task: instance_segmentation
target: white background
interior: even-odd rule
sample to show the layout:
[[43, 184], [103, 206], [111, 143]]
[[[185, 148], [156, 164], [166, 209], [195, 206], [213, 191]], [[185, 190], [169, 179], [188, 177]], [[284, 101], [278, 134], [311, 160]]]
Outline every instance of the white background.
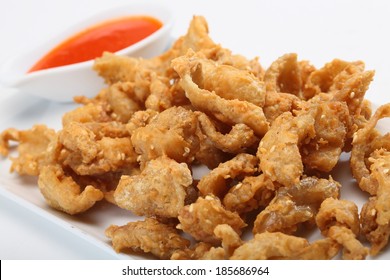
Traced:
[[[367, 69], [376, 69], [375, 78], [366, 97], [378, 105], [389, 101], [390, 83], [390, 1], [337, 1], [333, 0], [321, 1], [300, 0], [296, 1], [250, 1], [246, 0], [230, 1], [203, 0], [189, 1], [179, 0], [161, 1], [143, 0], [152, 4], [160, 1], [174, 10], [175, 25], [172, 31], [173, 38], [185, 33], [192, 15], [204, 15], [209, 23], [210, 33], [215, 42], [219, 43], [235, 52], [251, 58], [257, 55], [265, 68], [274, 60], [288, 52], [297, 52], [300, 60], [310, 60], [315, 66], [319, 67], [335, 58], [347, 60], [364, 60]], [[132, 0], [96, 0], [92, 1], [76, 0], [53, 1], [47, 0], [0, 0], [0, 62], [6, 58], [26, 51], [38, 45], [72, 23], [106, 8], [130, 2]], [[38, 216], [23, 208], [16, 206], [10, 201], [0, 196], [0, 259], [107, 259], [111, 256], [56, 226], [42, 222]], [[0, 93], [0, 104], [2, 95], [10, 94], [4, 88]], [[0, 159], [0, 169], [4, 165]]]

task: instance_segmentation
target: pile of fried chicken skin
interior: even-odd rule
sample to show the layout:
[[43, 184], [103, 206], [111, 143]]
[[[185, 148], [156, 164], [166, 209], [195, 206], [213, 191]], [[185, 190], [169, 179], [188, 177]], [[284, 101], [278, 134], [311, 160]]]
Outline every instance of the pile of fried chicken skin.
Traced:
[[[137, 215], [140, 219], [124, 225], [110, 225], [105, 232], [117, 252], [145, 252], [161, 259], [364, 259], [384, 251], [390, 235], [390, 134], [382, 134], [376, 127], [378, 120], [390, 116], [390, 104], [382, 105], [374, 113], [364, 97], [375, 71], [367, 71], [362, 61], [348, 62], [336, 58], [318, 69], [306, 61], [298, 61], [296, 53], [282, 55], [266, 69], [262, 68], [257, 58], [250, 60], [217, 44], [209, 37], [207, 22], [202, 16], [194, 16], [186, 34], [174, 42], [171, 48], [161, 55], [150, 59], [123, 57], [108, 53], [95, 60], [94, 69], [108, 84], [93, 99], [80, 96], [73, 98], [80, 106], [64, 115], [61, 129], [56, 131], [40, 123], [27, 130], [10, 128], [2, 132], [0, 138], [0, 153], [12, 160], [11, 172], [38, 177], [38, 187], [49, 206], [74, 216], [86, 211], [103, 199]], [[340, 197], [341, 184], [330, 176], [343, 152], [350, 157], [350, 167], [356, 187], [369, 194], [369, 199], [359, 210], [355, 202]], [[305, 233], [319, 229], [322, 238], [308, 242]], [[199, 178], [195, 178], [194, 172], [198, 167], [207, 170]], [[15, 141], [17, 146], [17, 157], [10, 157]]]

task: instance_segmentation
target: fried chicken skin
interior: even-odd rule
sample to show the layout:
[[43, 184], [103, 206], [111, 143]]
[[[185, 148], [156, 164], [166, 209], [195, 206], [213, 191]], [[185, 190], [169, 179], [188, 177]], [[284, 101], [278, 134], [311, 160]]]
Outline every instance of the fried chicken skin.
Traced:
[[114, 195], [115, 202], [120, 207], [131, 211], [137, 215], [150, 217], [155, 216], [170, 218], [174, 218], [178, 216], [180, 211], [184, 207], [186, 198], [193, 180], [190, 171], [185, 163], [177, 163], [176, 161], [165, 156], [149, 161], [139, 175], [127, 176], [122, 176], [116, 189]]

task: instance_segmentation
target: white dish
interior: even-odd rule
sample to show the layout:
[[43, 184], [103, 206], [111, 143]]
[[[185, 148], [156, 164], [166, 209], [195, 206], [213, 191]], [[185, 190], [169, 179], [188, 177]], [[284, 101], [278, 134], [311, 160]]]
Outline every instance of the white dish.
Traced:
[[163, 6], [146, 4], [142, 1], [138, 1], [101, 12], [83, 21], [73, 25], [63, 32], [59, 32], [56, 37], [37, 48], [26, 53], [8, 59], [0, 64], [0, 82], [8, 87], [16, 89], [21, 92], [31, 94], [51, 100], [62, 102], [67, 102], [72, 101], [74, 96], [79, 95], [83, 95], [91, 97], [96, 95], [104, 86], [104, 81], [92, 70], [93, 60], [75, 64], [38, 71], [26, 74], [35, 62], [57, 45], [67, 38], [84, 29], [106, 20], [122, 16], [141, 15], [148, 15], [158, 19], [163, 23], [161, 28], [146, 38], [133, 45], [119, 51], [115, 54], [149, 58], [160, 54], [168, 45], [170, 38], [169, 34], [173, 24], [173, 17], [171, 11], [167, 8]]
[[[112, 224], [122, 225], [128, 222], [143, 219], [129, 212], [104, 202], [99, 203], [85, 213], [77, 216], [70, 216], [52, 209], [47, 205], [37, 187], [35, 178], [28, 178], [9, 173], [10, 161], [5, 159], [0, 159], [0, 195], [9, 200], [41, 216], [44, 221], [55, 224], [74, 235], [74, 238], [82, 239], [105, 252], [107, 256], [120, 259], [139, 259], [149, 257], [142, 255], [118, 254], [112, 249], [110, 241], [104, 234], [105, 229]], [[67, 104], [55, 103], [32, 97], [27, 98], [22, 94], [13, 94], [0, 100], [0, 132], [9, 127], [16, 127], [21, 129], [29, 128], [36, 123], [44, 123], [55, 129], [59, 129], [61, 125], [62, 114], [74, 108], [76, 104]], [[368, 195], [360, 191], [350, 174], [349, 159], [348, 154], [343, 154], [339, 163], [332, 174], [333, 178], [342, 184], [341, 198], [353, 200], [360, 207], [368, 200]], [[380, 121], [378, 128], [385, 132], [389, 132], [390, 119], [388, 118]], [[385, 251], [374, 259], [390, 260], [390, 245]], [[322, 238], [320, 233], [316, 231], [308, 236], [310, 241]], [[197, 170], [196, 177], [200, 177], [205, 172]]]

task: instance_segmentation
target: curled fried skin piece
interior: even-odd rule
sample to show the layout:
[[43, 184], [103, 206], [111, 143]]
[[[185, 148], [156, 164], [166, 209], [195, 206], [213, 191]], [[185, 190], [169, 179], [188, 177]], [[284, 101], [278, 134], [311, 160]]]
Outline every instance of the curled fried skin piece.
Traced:
[[323, 234], [326, 235], [330, 227], [335, 226], [340, 226], [345, 227], [351, 229], [354, 234], [358, 236], [360, 229], [358, 211], [356, 204], [350, 201], [346, 200], [340, 200], [336, 198], [331, 197], [324, 200], [322, 203], [318, 213], [316, 217], [316, 221], [317, 225]]
[[314, 128], [315, 128], [315, 137], [308, 142], [303, 144], [301, 147], [302, 162], [307, 170], [314, 170], [324, 172], [330, 172], [336, 165], [344, 148], [348, 127], [348, 121], [349, 115], [348, 108], [343, 102], [333, 101], [324, 101], [317, 105]]
[[96, 202], [102, 200], [104, 196], [103, 192], [89, 185], [83, 190], [81, 188], [70, 176], [67, 176], [59, 165], [48, 165], [43, 167], [42, 166], [38, 179], [38, 186], [45, 199], [50, 206], [56, 209], [72, 215], [80, 213], [85, 211], [92, 207]]
[[56, 132], [52, 129], [50, 129], [44, 125], [34, 125], [31, 129], [25, 130], [18, 130], [11, 128], [3, 131], [0, 137], [0, 152], [6, 156], [9, 150], [9, 146], [8, 141], [12, 140], [18, 142], [17, 152], [18, 150], [18, 157], [14, 158], [10, 158], [12, 162], [11, 168], [11, 172], [15, 171], [21, 175], [29, 175], [36, 176], [39, 174], [40, 170], [46, 163], [46, 151], [51, 141], [55, 138]]
[[273, 182], [264, 176], [264, 174], [260, 174], [259, 176], [246, 176], [242, 181], [230, 188], [228, 192], [223, 199], [223, 203], [227, 210], [239, 213], [240, 214], [246, 213], [259, 208], [260, 207], [266, 207], [274, 196], [275, 189], [276, 187]]
[[[359, 186], [362, 190], [374, 195], [376, 194], [378, 186], [377, 180], [373, 177], [371, 175], [369, 168], [366, 164], [366, 159], [375, 149], [379, 149], [378, 142], [374, 140], [377, 138], [382, 140], [379, 132], [375, 128], [378, 121], [382, 118], [386, 117], [390, 117], [390, 104], [385, 104], [378, 108], [376, 112], [365, 126], [361, 129], [357, 131], [353, 139], [350, 163], [353, 177], [357, 180]], [[382, 144], [387, 143], [386, 141], [379, 141], [379, 143], [382, 142]], [[371, 143], [375, 143], [377, 145], [371, 145]], [[385, 148], [390, 149], [390, 146]], [[387, 137], [390, 134], [386, 134]]]
[[308, 241], [304, 238], [297, 237], [278, 232], [264, 232], [255, 235], [254, 238], [246, 242], [235, 250], [233, 254], [230, 259], [235, 260], [258, 260], [281, 259], [288, 259], [295, 254], [301, 250], [309, 245]]
[[144, 127], [140, 127], [134, 130], [131, 137], [132, 144], [133, 144], [136, 151], [140, 156], [141, 167], [149, 160], [165, 155], [179, 162], [184, 162], [191, 163], [194, 159], [195, 154], [199, 149], [199, 138], [196, 133], [198, 129], [198, 121], [196, 116], [193, 112], [182, 107], [172, 107], [158, 114], [153, 118]]
[[211, 244], [204, 242], [198, 242], [189, 248], [181, 249], [176, 250], [172, 255], [170, 260], [198, 260], [202, 258], [212, 247], [212, 244]]
[[178, 217], [180, 223], [177, 228], [187, 232], [197, 240], [207, 242], [213, 244], [220, 244], [220, 239], [215, 235], [214, 231], [215, 227], [220, 224], [226, 224], [230, 226], [240, 235], [243, 228], [247, 226], [237, 213], [231, 212], [225, 209], [218, 198], [208, 194], [205, 198], [199, 197], [196, 202], [182, 208]]
[[314, 218], [319, 209], [322, 202], [329, 197], [338, 198], [339, 194], [340, 184], [332, 180], [320, 179], [313, 177], [307, 177], [302, 179], [299, 183], [289, 187], [283, 187], [278, 189], [275, 196], [268, 206], [262, 211], [258, 215], [254, 223], [253, 232], [254, 234], [267, 231], [270, 232], [275, 232], [279, 231], [288, 234], [292, 234], [298, 229], [298, 225], [307, 221], [314, 221]]
[[[345, 76], [349, 77], [353, 74], [362, 72], [364, 69], [364, 63], [360, 61], [353, 62], [349, 62], [338, 59], [334, 59], [334, 60], [330, 62], [325, 64], [322, 68], [316, 70], [310, 73], [305, 84], [304, 89], [303, 95], [305, 99], [309, 99], [316, 95], [320, 93], [324, 93], [328, 92], [335, 87], [335, 84], [342, 85], [340, 78], [337, 79], [340, 73], [346, 80]], [[334, 82], [339, 79], [339, 83]], [[344, 74], [348, 73], [348, 75]]]
[[232, 100], [228, 100], [220, 97], [216, 94], [207, 90], [201, 89], [193, 81], [189, 74], [185, 74], [181, 78], [181, 84], [186, 93], [186, 95], [196, 109], [212, 115], [217, 119], [229, 125], [233, 125], [242, 123], [250, 127], [254, 131], [257, 136], [261, 137], [268, 131], [269, 125], [264, 115], [262, 108], [257, 106], [252, 103], [245, 101], [241, 101], [236, 99]]
[[361, 260], [365, 259], [369, 252], [368, 248], [364, 247], [357, 238], [355, 234], [353, 233], [351, 229], [345, 227], [337, 226], [333, 226], [329, 228], [327, 235], [330, 238], [334, 240], [343, 246], [343, 251], [342, 258], [348, 260]]
[[280, 93], [278, 92], [293, 94], [301, 99], [305, 99], [302, 91], [307, 78], [315, 69], [314, 66], [311, 65], [306, 61], [297, 62], [297, 54], [293, 53], [289, 53], [280, 57], [275, 61], [271, 65], [266, 71], [264, 77], [264, 81], [266, 86], [267, 92], [274, 93]]
[[238, 234], [232, 228], [232, 227], [226, 224], [220, 224], [215, 227], [214, 233], [217, 237], [221, 239], [221, 243], [222, 243], [221, 247], [212, 247], [208, 249], [210, 250], [205, 251], [203, 255], [198, 257], [199, 259], [208, 260], [218, 260], [229, 259], [233, 253], [235, 249], [242, 245], [243, 242]]
[[274, 199], [256, 218], [254, 224], [253, 233], [255, 234], [265, 232], [282, 232], [287, 234], [291, 234], [297, 231], [298, 225], [309, 220], [313, 218], [313, 212], [309, 206], [305, 205], [296, 205], [292, 199], [286, 196], [281, 197], [276, 200]]
[[165, 156], [149, 161], [139, 175], [129, 176], [122, 176], [114, 194], [115, 201], [119, 207], [129, 210], [138, 215], [166, 217], [166, 218], [177, 217], [180, 211], [184, 206], [188, 188], [192, 183], [192, 177], [190, 171], [185, 163], [180, 164], [169, 158]]
[[368, 249], [363, 246], [357, 238], [360, 231], [360, 225], [357, 206], [353, 202], [345, 200], [341, 200], [333, 198], [327, 198], [321, 205], [320, 209], [316, 217], [316, 223], [322, 234], [334, 240], [344, 247], [343, 252], [343, 259], [365, 259], [368, 253]]
[[376, 150], [369, 159], [372, 163], [370, 168], [372, 173], [371, 176], [377, 181], [378, 185], [376, 196], [371, 197], [367, 203], [363, 207], [361, 213], [362, 232], [367, 239], [371, 244], [370, 254], [377, 255], [388, 243], [390, 235], [390, 208], [389, 204], [390, 190], [390, 152], [382, 149], [380, 150]]
[[308, 246], [304, 248], [292, 255], [289, 259], [296, 260], [330, 260], [334, 258], [338, 254], [339, 250], [339, 244], [331, 238], [326, 238], [324, 239], [316, 240]]
[[[95, 131], [94, 125], [87, 123], [83, 123], [71, 122], [62, 129], [59, 133], [59, 141], [63, 147], [58, 160], [65, 166], [69, 166], [79, 175], [90, 175], [103, 174], [107, 172], [114, 172], [123, 170], [133, 165], [137, 162], [137, 157], [129, 137], [117, 137], [116, 132], [109, 129], [106, 131], [109, 137], [99, 134], [104, 130], [104, 126], [99, 126], [100, 130]], [[115, 135], [110, 135], [112, 133]]]
[[17, 129], [13, 128], [9, 128], [5, 130], [0, 134], [0, 154], [4, 156], [4, 157], [8, 156], [10, 148], [9, 143], [9, 141], [18, 141], [19, 139], [19, 132]]
[[307, 137], [309, 137], [315, 133], [314, 126], [314, 120], [310, 113], [300, 115], [295, 117], [290, 112], [286, 112], [279, 116], [272, 124], [271, 128], [264, 136], [260, 142], [257, 152], [257, 155], [260, 160], [260, 168], [264, 174], [272, 180], [277, 182], [284, 186], [290, 186], [299, 182], [300, 177], [303, 173], [303, 167], [301, 155], [299, 149], [301, 142]]
[[271, 92], [267, 92], [265, 102], [263, 109], [265, 115], [268, 122], [272, 125], [272, 122], [279, 116], [285, 112], [292, 112], [302, 106], [303, 101], [296, 96], [288, 93]]
[[111, 238], [115, 251], [119, 252], [129, 248], [136, 252], [140, 252], [151, 253], [161, 259], [169, 259], [176, 250], [182, 250], [186, 248], [190, 245], [190, 241], [180, 236], [175, 229], [165, 224], [163, 224], [152, 218], [147, 218], [143, 221], [131, 222], [123, 226], [112, 225], [106, 229], [105, 233], [107, 237]]
[[228, 180], [236, 178], [240, 176], [250, 175], [256, 172], [257, 170], [258, 159], [254, 156], [249, 154], [241, 153], [243, 154], [239, 154], [232, 159], [220, 164], [214, 169], [209, 173], [203, 176], [197, 186], [200, 191], [202, 195], [212, 194], [221, 198], [225, 195], [229, 188], [228, 184]]
[[199, 88], [213, 92], [224, 99], [230, 100], [237, 99], [241, 101], [246, 101], [254, 104], [260, 107], [264, 106], [265, 98], [265, 84], [249, 72], [237, 68], [229, 65], [219, 65], [215, 62], [191, 51], [190, 51], [184, 56], [178, 57], [172, 61], [172, 65], [182, 78], [185, 74], [190, 74], [194, 83], [198, 85]]
[[218, 132], [216, 128], [212, 122], [206, 114], [200, 112], [196, 112], [198, 116], [199, 121], [201, 130], [216, 147], [224, 152], [235, 154], [243, 152], [248, 148], [252, 146], [259, 141], [257, 137], [254, 134], [253, 130], [244, 124], [237, 124], [233, 126], [229, 133], [225, 134]]

